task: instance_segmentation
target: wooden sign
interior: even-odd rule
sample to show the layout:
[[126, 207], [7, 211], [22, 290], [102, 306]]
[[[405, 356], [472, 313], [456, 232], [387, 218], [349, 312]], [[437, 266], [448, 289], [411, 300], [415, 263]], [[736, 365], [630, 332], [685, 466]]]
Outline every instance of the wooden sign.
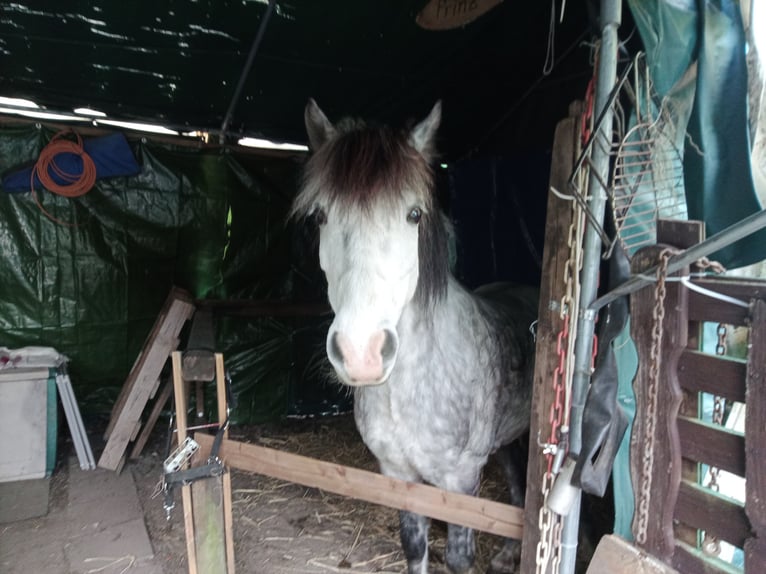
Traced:
[[466, 25], [487, 12], [502, 2], [504, 0], [431, 0], [416, 17], [416, 22], [420, 27], [430, 30], [445, 30], [457, 28]]

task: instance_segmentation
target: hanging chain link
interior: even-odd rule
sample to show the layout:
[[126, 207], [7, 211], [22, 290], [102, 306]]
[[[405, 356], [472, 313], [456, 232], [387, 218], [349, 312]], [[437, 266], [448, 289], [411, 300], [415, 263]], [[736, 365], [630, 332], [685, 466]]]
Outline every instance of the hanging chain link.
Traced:
[[[568, 258], [564, 266], [564, 294], [559, 302], [559, 316], [563, 324], [556, 340], [557, 364], [553, 374], [554, 399], [549, 414], [550, 434], [546, 443], [540, 443], [547, 465], [543, 475], [541, 489], [543, 501], [539, 510], [538, 525], [540, 529], [540, 538], [536, 550], [536, 574], [558, 574], [561, 556], [560, 552], [563, 518], [548, 508], [548, 498], [568, 449], [569, 441], [569, 423], [571, 392], [574, 369], [573, 359], [580, 292], [579, 273], [582, 266], [582, 247], [585, 224], [585, 214], [578, 202], [572, 201], [572, 216], [567, 235]], [[587, 179], [587, 167], [578, 174], [582, 185]]]
[[[721, 545], [719, 540], [706, 532], [703, 542], [702, 547], [704, 553], [713, 556], [718, 556], [721, 551]], [[717, 342], [715, 352], [717, 356], [725, 356], [727, 351], [726, 344], [727, 328], [725, 324], [720, 323], [717, 327]], [[714, 395], [714, 408], [712, 416], [712, 422], [716, 425], [722, 425], [725, 405], [725, 400], [722, 396]], [[711, 466], [709, 470], [710, 478], [708, 488], [718, 493], [720, 488], [718, 483], [719, 471], [717, 467]]]
[[665, 308], [667, 266], [672, 253], [668, 248], [660, 252], [660, 262], [658, 266], [654, 297], [652, 340], [650, 351], [650, 359], [646, 395], [646, 416], [643, 431], [643, 447], [641, 455], [641, 468], [637, 506], [637, 524], [635, 536], [638, 544], [645, 544], [647, 539], [649, 512], [649, 506], [651, 498], [651, 486], [654, 457], [656, 421], [657, 417], [657, 399], [661, 361], [661, 354]]

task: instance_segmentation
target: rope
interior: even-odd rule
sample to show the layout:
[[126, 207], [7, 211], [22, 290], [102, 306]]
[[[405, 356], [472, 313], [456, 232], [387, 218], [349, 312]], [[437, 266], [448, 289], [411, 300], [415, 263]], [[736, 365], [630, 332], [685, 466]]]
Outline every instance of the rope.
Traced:
[[[84, 151], [80, 135], [73, 131], [76, 141], [63, 138], [71, 130], [64, 130], [55, 134], [51, 140], [40, 153], [37, 161], [33, 167], [30, 178], [30, 187], [32, 196], [38, 207], [47, 218], [56, 223], [69, 226], [75, 225], [58, 219], [45, 210], [38, 197], [35, 188], [35, 176], [39, 179], [40, 183], [50, 192], [70, 199], [79, 197], [91, 190], [96, 180], [96, 169], [92, 158]], [[78, 174], [67, 173], [55, 161], [57, 156], [63, 153], [77, 154], [81, 158], [83, 165], [82, 172]], [[53, 179], [51, 172], [67, 183], [59, 184]]]

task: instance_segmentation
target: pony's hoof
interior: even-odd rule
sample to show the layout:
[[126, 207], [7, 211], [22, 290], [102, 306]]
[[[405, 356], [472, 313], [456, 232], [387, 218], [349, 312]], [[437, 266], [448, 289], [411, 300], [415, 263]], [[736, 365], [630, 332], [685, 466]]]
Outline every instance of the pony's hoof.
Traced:
[[492, 558], [486, 574], [516, 574], [520, 558], [520, 544], [515, 544], [507, 544]]

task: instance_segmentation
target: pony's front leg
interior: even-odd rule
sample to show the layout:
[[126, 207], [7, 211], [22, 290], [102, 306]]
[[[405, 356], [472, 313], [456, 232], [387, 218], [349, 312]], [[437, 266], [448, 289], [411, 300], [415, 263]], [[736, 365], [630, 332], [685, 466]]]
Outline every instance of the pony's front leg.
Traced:
[[407, 560], [408, 568], [408, 574], [427, 574], [428, 568], [428, 537], [429, 521], [427, 517], [406, 511], [400, 511], [400, 534], [403, 552]]
[[445, 561], [451, 572], [458, 574], [462, 574], [470, 571], [473, 565], [475, 558], [475, 550], [474, 531], [469, 528], [452, 524], [448, 524], [448, 535]]
[[[475, 548], [474, 531], [470, 528], [453, 524], [448, 524], [448, 532], [445, 561], [450, 571], [456, 574], [463, 574], [472, 571], [475, 558]], [[479, 470], [452, 477], [446, 477], [448, 489], [476, 496], [479, 490]]]

